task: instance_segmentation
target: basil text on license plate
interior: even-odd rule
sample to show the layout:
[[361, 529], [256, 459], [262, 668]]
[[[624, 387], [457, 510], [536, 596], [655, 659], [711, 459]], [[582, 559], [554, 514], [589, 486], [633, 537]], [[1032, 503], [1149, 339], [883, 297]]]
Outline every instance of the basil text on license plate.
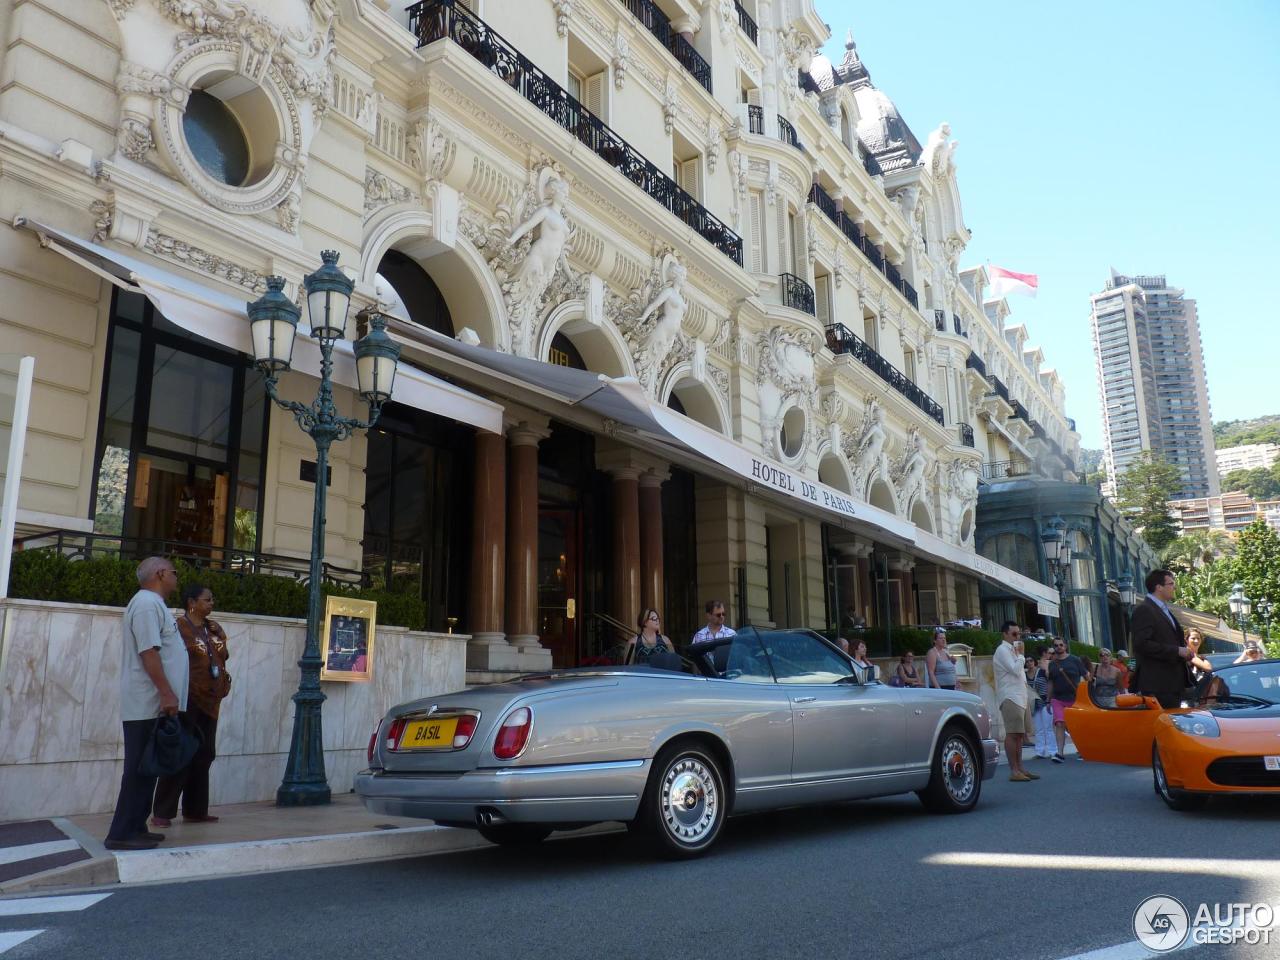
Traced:
[[454, 735], [457, 724], [457, 717], [446, 719], [433, 719], [414, 721], [408, 724], [399, 744], [400, 749], [452, 748]]
[[1269, 771], [1280, 771], [1280, 755], [1268, 755], [1264, 757], [1265, 769]]

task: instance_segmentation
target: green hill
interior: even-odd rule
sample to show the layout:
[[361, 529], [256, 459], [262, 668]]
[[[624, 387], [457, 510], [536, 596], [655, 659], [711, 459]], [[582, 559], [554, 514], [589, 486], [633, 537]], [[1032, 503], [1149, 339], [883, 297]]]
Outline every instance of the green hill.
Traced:
[[1222, 421], [1215, 423], [1213, 429], [1216, 448], [1220, 449], [1247, 444], [1262, 443], [1280, 443], [1280, 415], [1268, 415], [1246, 420]]

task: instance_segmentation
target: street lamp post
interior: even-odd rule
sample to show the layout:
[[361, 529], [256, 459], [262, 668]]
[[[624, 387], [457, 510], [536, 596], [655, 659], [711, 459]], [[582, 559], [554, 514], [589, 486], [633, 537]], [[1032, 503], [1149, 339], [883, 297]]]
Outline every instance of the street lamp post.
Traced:
[[1237, 628], [1242, 631], [1242, 639], [1247, 641], [1247, 619], [1251, 609], [1252, 601], [1244, 592], [1242, 583], [1237, 582], [1232, 585], [1232, 591], [1228, 599], [1228, 605], [1236, 621]]
[[1135, 597], [1134, 580], [1127, 574], [1118, 578], [1117, 585], [1122, 611], [1122, 619], [1124, 626], [1123, 638], [1125, 642], [1125, 650], [1129, 649], [1129, 613]]
[[1257, 611], [1263, 622], [1263, 638], [1265, 642], [1271, 640], [1270, 631], [1270, 622], [1272, 610], [1272, 602], [1268, 599], [1264, 597], [1258, 600], [1256, 604]]
[[1060, 602], [1060, 623], [1064, 640], [1068, 633], [1067, 625], [1066, 600], [1061, 596], [1070, 561], [1070, 552], [1067, 546], [1067, 526], [1061, 517], [1055, 517], [1046, 524], [1041, 532], [1041, 539], [1049, 572], [1054, 579]]
[[367, 420], [342, 417], [334, 402], [332, 386], [333, 348], [344, 336], [354, 283], [337, 268], [338, 253], [323, 250], [321, 268], [303, 280], [312, 334], [321, 350], [320, 382], [316, 398], [309, 404], [282, 399], [278, 392], [278, 376], [291, 367], [294, 338], [301, 311], [283, 292], [283, 277], [267, 277], [268, 292], [247, 306], [255, 361], [264, 375], [267, 393], [278, 406], [292, 413], [301, 429], [312, 437], [317, 451], [309, 581], [307, 630], [295, 703], [294, 725], [285, 773], [277, 794], [277, 806], [327, 805], [331, 797], [324, 766], [321, 709], [325, 696], [320, 687], [320, 632], [328, 455], [331, 444], [348, 438], [354, 431], [371, 427], [377, 420], [382, 405], [391, 397], [400, 348], [385, 334], [385, 319], [377, 313], [368, 314], [370, 331], [354, 343], [357, 389], [370, 408]]

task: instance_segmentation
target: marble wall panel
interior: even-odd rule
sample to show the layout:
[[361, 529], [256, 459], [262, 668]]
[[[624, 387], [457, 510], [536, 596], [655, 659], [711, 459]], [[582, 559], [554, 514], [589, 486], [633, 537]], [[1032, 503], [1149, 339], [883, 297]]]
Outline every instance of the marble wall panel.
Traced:
[[91, 615], [92, 623], [86, 648], [83, 702], [85, 706], [81, 718], [79, 759], [83, 761], [96, 760], [118, 760], [124, 756], [120, 715], [120, 687], [122, 628], [120, 611], [97, 607]]
[[[86, 671], [96, 618], [90, 614], [59, 611], [50, 613], [46, 663], [35, 761], [43, 763], [79, 760], [83, 716], [86, 705]], [[88, 709], [95, 710], [98, 704], [91, 704]]]
[[35, 759], [43, 700], [43, 689], [46, 667], [50, 610], [24, 610], [19, 616], [11, 609], [6, 616], [3, 666], [4, 675], [0, 688], [3, 703], [0, 707], [0, 764], [29, 763]]
[[[5, 639], [0, 667], [0, 820], [111, 811], [118, 791], [122, 750], [119, 716], [120, 609], [19, 600], [0, 603], [5, 619]], [[212, 800], [216, 804], [273, 800], [283, 774], [292, 727], [293, 707], [290, 697], [297, 687], [305, 630], [300, 622], [232, 615], [219, 616], [232, 649], [232, 693], [219, 712], [218, 756], [211, 773]], [[334, 793], [350, 792], [354, 774], [365, 766], [368, 739], [379, 719], [395, 704], [464, 687], [466, 636], [448, 637], [385, 627], [379, 634], [372, 683], [326, 683], [323, 710], [327, 774]]]

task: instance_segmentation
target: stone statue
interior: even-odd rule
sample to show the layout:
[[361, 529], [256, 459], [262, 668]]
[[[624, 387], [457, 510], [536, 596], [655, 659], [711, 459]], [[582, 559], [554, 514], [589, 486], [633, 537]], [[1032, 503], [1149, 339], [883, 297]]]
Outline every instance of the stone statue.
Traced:
[[861, 427], [856, 438], [850, 438], [845, 448], [846, 455], [854, 472], [855, 491], [865, 496], [865, 487], [870, 478], [880, 472], [883, 452], [887, 437], [884, 427], [884, 416], [878, 400], [872, 396], [867, 398], [867, 404]]
[[641, 326], [657, 311], [662, 311], [645, 338], [641, 347], [639, 360], [642, 374], [642, 380], [647, 388], [652, 388], [667, 356], [679, 333], [688, 305], [683, 292], [688, 270], [670, 252], [663, 257], [660, 271], [661, 285], [653, 299], [645, 308], [636, 321], [637, 326]]
[[902, 457], [895, 465], [892, 474], [898, 485], [900, 503], [909, 506], [914, 497], [920, 493], [928, 463], [923, 448], [923, 442], [918, 430], [913, 428], [908, 437]]
[[538, 231], [504, 287], [516, 329], [517, 351], [526, 356], [530, 354], [533, 323], [543, 296], [561, 263], [571, 229], [563, 210], [568, 194], [568, 185], [549, 165], [539, 171], [534, 193], [538, 206], [507, 236], [507, 243], [512, 250], [525, 237]]
[[945, 151], [944, 144], [952, 132], [948, 122], [943, 122], [934, 130], [930, 133], [925, 147], [921, 155], [919, 163], [931, 172], [935, 171]]

